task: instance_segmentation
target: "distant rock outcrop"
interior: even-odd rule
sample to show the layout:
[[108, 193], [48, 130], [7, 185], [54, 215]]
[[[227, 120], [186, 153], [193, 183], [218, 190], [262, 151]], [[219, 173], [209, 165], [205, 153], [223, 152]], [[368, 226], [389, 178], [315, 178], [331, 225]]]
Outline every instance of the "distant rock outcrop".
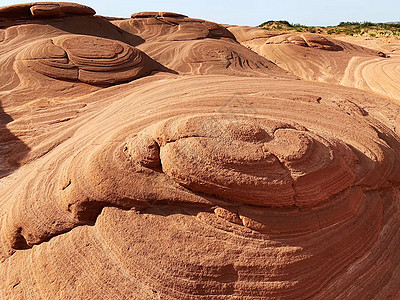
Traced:
[[239, 42], [286, 70], [303, 79], [344, 85], [358, 88], [385, 96], [400, 100], [400, 85], [396, 83], [398, 77], [400, 60], [397, 55], [388, 57], [384, 52], [360, 46], [331, 37], [308, 33], [286, 33], [270, 31], [263, 29], [238, 26], [228, 27]]
[[9, 19], [18, 19], [41, 18], [56, 18], [68, 16], [77, 16], [94, 15], [95, 11], [91, 8], [87, 6], [79, 4], [74, 3], [62, 2], [32, 2], [34, 3], [19, 4], [3, 7], [0, 8], [0, 18]]
[[140, 13], [135, 13], [131, 15], [131, 18], [135, 19], [138, 18], [179, 18], [187, 18], [188, 16], [171, 12], [138, 12]]
[[336, 44], [332, 41], [327, 39], [322, 36], [313, 34], [284, 34], [269, 38], [269, 40], [265, 43], [270, 44], [291, 44], [298, 45], [304, 47], [309, 47], [318, 49], [322, 50], [335, 51], [341, 51], [344, 49], [340, 45]]

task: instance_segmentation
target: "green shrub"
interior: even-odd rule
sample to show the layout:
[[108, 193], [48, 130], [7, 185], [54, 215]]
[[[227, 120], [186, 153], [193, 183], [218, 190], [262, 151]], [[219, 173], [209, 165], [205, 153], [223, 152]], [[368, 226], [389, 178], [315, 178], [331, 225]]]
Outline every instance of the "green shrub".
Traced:
[[292, 26], [289, 22], [285, 20], [281, 20], [277, 21], [270, 20], [270, 21], [265, 22], [259, 25], [258, 27], [267, 27], [273, 25], [279, 26], [283, 26], [292, 27]]
[[341, 22], [336, 26], [320, 27], [310, 26], [306, 26], [299, 24], [292, 24], [285, 20], [281, 20], [277, 21], [270, 20], [258, 26], [270, 30], [289, 31], [319, 33], [323, 34], [325, 33], [330, 35], [335, 34], [345, 34], [351, 36], [357, 35], [362, 36], [371, 36], [371, 32], [377, 32], [377, 34], [372, 34], [373, 37], [378, 36], [400, 36], [400, 24], [394, 23], [375, 23], [367, 21], [363, 22]]
[[316, 33], [316, 28], [314, 27], [308, 27], [308, 31], [311, 33]]
[[338, 26], [342, 27], [346, 27], [356, 25], [360, 25], [360, 23], [358, 22], [340, 22]]

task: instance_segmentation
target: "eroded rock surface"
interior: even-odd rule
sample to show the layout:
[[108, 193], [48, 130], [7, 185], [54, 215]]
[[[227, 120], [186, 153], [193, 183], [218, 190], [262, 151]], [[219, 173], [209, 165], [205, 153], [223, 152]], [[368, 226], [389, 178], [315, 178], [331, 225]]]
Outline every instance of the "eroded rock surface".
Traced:
[[190, 18], [185, 16], [169, 13], [146, 12], [132, 15], [132, 19], [112, 22], [118, 27], [130, 33], [141, 37], [145, 42], [137, 47], [148, 54], [159, 63], [181, 74], [218, 74], [240, 76], [258, 76], [286, 78], [295, 78], [274, 65], [274, 64], [237, 43], [233, 34], [223, 26], [212, 22]]
[[[387, 58], [383, 50], [399, 47], [398, 43], [388, 44], [384, 47], [375, 49], [372, 45], [368, 44], [361, 46], [344, 38], [340, 39], [316, 34], [294, 33], [285, 33], [270, 31], [264, 29], [241, 26], [228, 27], [239, 42], [275, 63], [280, 67], [303, 79], [337, 84], [354, 87], [379, 94], [396, 100], [400, 100], [400, 86], [397, 82], [399, 77], [399, 59], [397, 55]], [[354, 36], [354, 42], [359, 41]]]
[[333, 51], [341, 51], [344, 49], [340, 45], [336, 44], [332, 41], [322, 36], [313, 34], [282, 34], [268, 39], [267, 44], [292, 44], [304, 47], [309, 47], [318, 49], [322, 50]]
[[68, 16], [87, 16], [94, 15], [95, 11], [91, 8], [87, 6], [79, 4], [66, 2], [32, 2], [34, 3], [19, 4], [3, 7], [0, 8], [0, 18], [9, 19], [18, 19], [41, 18], [58, 18]]
[[155, 65], [149, 57], [141, 51], [129, 45], [117, 41], [96, 37], [77, 35], [64, 35], [57, 38], [47, 40], [43, 40], [29, 47], [22, 52], [17, 59], [30, 69], [52, 78], [64, 80], [78, 81], [96, 85], [110, 85], [133, 80], [147, 75], [156, 68]]
[[[284, 35], [241, 27], [226, 28], [221, 25], [172, 13], [144, 12], [122, 20], [97, 17], [46, 18], [65, 6], [61, 4], [25, 5], [38, 16], [0, 30], [0, 177], [0, 299], [388, 299], [400, 297], [398, 275], [400, 271], [400, 189], [400, 106], [391, 100], [363, 91], [338, 85], [299, 80], [307, 66], [293, 71], [294, 65], [310, 65], [311, 57], [330, 58], [328, 63], [358, 52], [367, 60], [372, 57], [397, 74], [389, 58], [378, 58], [373, 50], [315, 35]], [[294, 76], [241, 44], [277, 49], [274, 57], [283, 57], [287, 50], [293, 55], [287, 69], [299, 76]], [[323, 82], [327, 73], [315, 73]], [[349, 72], [346, 81], [353, 78]]]

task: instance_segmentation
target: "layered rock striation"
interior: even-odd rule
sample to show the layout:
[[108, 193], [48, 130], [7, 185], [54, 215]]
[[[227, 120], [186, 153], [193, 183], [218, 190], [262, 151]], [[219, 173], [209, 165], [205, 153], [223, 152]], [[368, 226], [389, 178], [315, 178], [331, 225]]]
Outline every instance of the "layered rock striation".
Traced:
[[[220, 25], [174, 13], [150, 12], [133, 14], [131, 19], [109, 19], [91, 15], [69, 16], [62, 20], [48, 16], [68, 4], [22, 4], [37, 15], [0, 30], [0, 96], [0, 299], [387, 299], [399, 297], [400, 196], [400, 107], [395, 102], [368, 92], [338, 85], [303, 80], [274, 64], [241, 44], [250, 36], [263, 47], [289, 48], [304, 53], [320, 53], [331, 59], [357, 50], [376, 59], [374, 51], [315, 35], [263, 35], [258, 30], [239, 27], [226, 28]], [[303, 56], [293, 56], [306, 65], [309, 61]], [[10, 7], [0, 9], [11, 18]]]

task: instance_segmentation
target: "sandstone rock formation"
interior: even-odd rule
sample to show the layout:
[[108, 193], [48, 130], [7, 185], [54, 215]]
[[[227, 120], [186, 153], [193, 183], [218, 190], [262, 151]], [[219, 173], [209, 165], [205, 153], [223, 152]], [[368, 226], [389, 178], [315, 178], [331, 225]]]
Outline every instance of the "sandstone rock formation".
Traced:
[[[307, 51], [320, 51], [327, 57], [361, 52], [377, 60], [376, 51], [315, 35], [293, 36], [289, 35], [261, 37], [257, 29], [230, 28], [236, 38], [221, 25], [176, 14], [147, 12], [133, 15], [131, 19], [116, 20], [93, 16], [81, 17], [69, 16], [61, 23], [55, 19], [25, 20], [2, 29], [0, 49], [0, 100], [0, 299], [395, 299], [400, 297], [400, 234], [400, 106], [391, 100], [362, 90], [339, 85], [302, 80], [240, 44], [248, 32], [266, 47], [295, 47]], [[298, 61], [309, 61], [300, 55]]]
[[113, 23], [125, 31], [142, 38], [145, 42], [137, 47], [161, 64], [182, 74], [215, 74], [249, 76], [259, 76], [287, 78], [294, 77], [278, 68], [274, 64], [239, 44], [231, 33], [221, 25], [207, 21], [189, 18], [185, 16], [171, 13], [155, 12], [133, 14], [131, 20], [114, 21]]
[[[398, 82], [398, 69], [399, 59], [397, 55], [386, 58], [385, 48], [370, 49], [353, 44], [347, 39], [343, 41], [315, 34], [293, 33], [283, 34], [279, 32], [270, 32], [265, 30], [245, 27], [229, 27], [229, 29], [241, 43], [283, 68], [304, 79], [308, 80], [332, 83], [358, 88], [398, 100], [400, 100], [400, 86]], [[371, 47], [371, 45], [363, 44], [363, 46]], [[376, 80], [377, 75], [381, 80]]]
[[73, 81], [78, 81], [96, 85], [110, 85], [130, 81], [147, 75], [156, 68], [149, 57], [139, 50], [129, 45], [120, 42], [97, 37], [78, 35], [64, 35], [57, 38], [47, 40], [43, 40], [25, 49], [17, 58], [17, 63], [22, 62], [26, 67], [46, 76], [56, 79], [61, 79]]
[[267, 40], [266, 44], [276, 44], [280, 45], [289, 44], [298, 45], [298, 46], [314, 48], [322, 50], [335, 51], [343, 51], [344, 48], [330, 40], [322, 36], [313, 34], [283, 34], [276, 36], [272, 37]]
[[79, 15], [86, 16], [95, 14], [95, 12], [92, 8], [82, 5], [74, 3], [64, 2], [33, 2], [35, 3], [30, 3], [13, 5], [4, 7], [0, 7], [0, 18], [9, 19], [18, 19], [41, 18], [57, 18], [61, 17]]
[[138, 12], [140, 13], [135, 13], [131, 15], [131, 18], [135, 19], [138, 18], [163, 18], [161, 19], [168, 18], [187, 18], [188, 16], [176, 13], [170, 12]]

